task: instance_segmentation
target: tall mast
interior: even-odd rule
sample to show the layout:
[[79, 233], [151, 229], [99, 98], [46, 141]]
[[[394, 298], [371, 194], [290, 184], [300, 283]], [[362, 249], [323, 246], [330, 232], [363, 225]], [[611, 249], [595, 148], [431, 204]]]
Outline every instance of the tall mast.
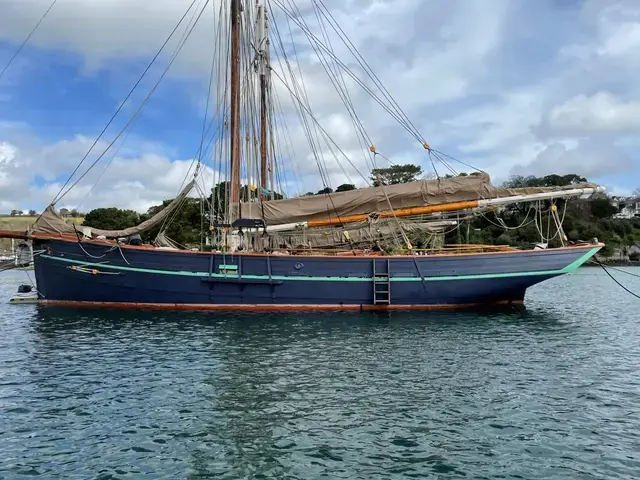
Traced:
[[256, 0], [257, 11], [256, 22], [256, 30], [255, 34], [256, 38], [258, 70], [260, 83], [260, 175], [261, 197], [264, 190], [267, 186], [267, 180], [269, 172], [268, 159], [268, 149], [267, 112], [268, 90], [268, 51], [269, 45], [267, 25], [267, 20], [266, 5], [261, 5], [260, 0]]
[[[240, 57], [239, 53], [240, 45], [240, 35], [241, 11], [240, 0], [231, 0], [231, 100], [230, 111], [231, 117], [230, 121], [231, 133], [231, 157], [230, 168], [231, 172], [230, 185], [230, 213], [237, 204], [238, 216], [240, 211], [239, 205], [240, 197], [240, 86]], [[234, 215], [230, 215], [230, 221], [235, 220]]]

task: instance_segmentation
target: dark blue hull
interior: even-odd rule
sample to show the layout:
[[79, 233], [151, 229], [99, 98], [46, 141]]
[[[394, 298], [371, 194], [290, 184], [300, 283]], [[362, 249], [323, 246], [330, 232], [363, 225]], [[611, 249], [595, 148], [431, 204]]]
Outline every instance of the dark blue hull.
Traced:
[[601, 247], [589, 246], [562, 249], [457, 255], [378, 257], [357, 256], [353, 257], [207, 254], [113, 246], [86, 242], [81, 243], [62, 240], [38, 241], [34, 249], [45, 251], [35, 259], [35, 271], [40, 298], [43, 303], [145, 308], [231, 309], [288, 309], [453, 308], [457, 307], [521, 303], [529, 286], [573, 270], [593, 255]]

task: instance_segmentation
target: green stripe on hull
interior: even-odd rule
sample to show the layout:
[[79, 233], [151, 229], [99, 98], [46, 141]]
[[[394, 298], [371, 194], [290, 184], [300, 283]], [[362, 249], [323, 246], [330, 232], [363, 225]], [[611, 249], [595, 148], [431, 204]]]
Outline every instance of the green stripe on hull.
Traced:
[[[558, 275], [569, 273], [577, 269], [596, 253], [600, 247], [595, 247], [567, 266], [559, 270], [552, 270], [529, 272], [504, 273], [469, 275], [425, 277], [424, 281], [474, 280], [516, 277]], [[227, 274], [200, 272], [174, 271], [149, 269], [133, 267], [91, 263], [42, 254], [41, 257], [56, 261], [68, 263], [86, 267], [165, 275], [186, 276], [208, 278], [240, 278], [235, 274]], [[242, 279], [299, 281], [372, 282], [373, 277], [332, 277], [294, 276], [242, 275]], [[418, 277], [391, 277], [390, 282], [419, 282], [424, 280]]]
[[592, 257], [599, 251], [601, 247], [594, 247], [586, 253], [576, 260], [567, 266], [562, 269], [562, 273], [569, 273], [574, 271], [581, 266]]

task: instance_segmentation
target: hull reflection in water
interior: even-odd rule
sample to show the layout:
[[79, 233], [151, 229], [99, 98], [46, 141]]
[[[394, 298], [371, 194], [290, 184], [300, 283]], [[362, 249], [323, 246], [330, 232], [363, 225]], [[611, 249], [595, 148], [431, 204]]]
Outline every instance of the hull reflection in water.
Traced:
[[408, 256], [329, 256], [195, 253], [126, 246], [121, 248], [112, 244], [48, 239], [38, 241], [37, 249], [45, 251], [36, 258], [35, 266], [38, 289], [42, 304], [142, 308], [203, 310], [295, 310], [446, 309], [523, 303], [526, 288], [542, 281], [575, 270], [599, 250], [599, 244], [547, 250], [514, 251], [471, 254]]

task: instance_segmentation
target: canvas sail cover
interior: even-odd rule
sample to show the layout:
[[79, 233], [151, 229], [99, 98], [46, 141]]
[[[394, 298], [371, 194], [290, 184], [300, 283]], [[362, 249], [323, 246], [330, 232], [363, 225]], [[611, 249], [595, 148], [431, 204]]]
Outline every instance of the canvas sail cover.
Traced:
[[[147, 220], [136, 226], [120, 230], [104, 230], [91, 227], [91, 232], [92, 236], [104, 236], [108, 238], [113, 238], [126, 237], [142, 233], [154, 227], [160, 223], [179, 207], [184, 199], [192, 189], [195, 183], [194, 179], [180, 192], [176, 198], [163, 209]], [[35, 223], [32, 229], [33, 233], [75, 234], [77, 232], [82, 233], [83, 227], [67, 223], [55, 210], [51, 204]]]
[[[359, 246], [363, 244], [372, 245], [377, 241], [382, 241], [395, 236], [399, 236], [399, 227], [406, 233], [415, 233], [438, 234], [451, 227], [448, 222], [412, 223], [398, 222], [394, 220], [377, 224], [368, 224], [347, 228], [333, 228], [271, 233], [267, 236], [271, 248], [291, 248], [295, 249], [314, 248], [338, 248], [347, 246]], [[348, 232], [348, 238], [344, 233]]]
[[[478, 174], [437, 180], [424, 180], [381, 187], [371, 187], [329, 194], [299, 197], [288, 199], [263, 202], [260, 213], [268, 225], [276, 225], [302, 222], [312, 220], [343, 217], [345, 216], [434, 205], [527, 194], [541, 193], [568, 188], [579, 188], [578, 184], [565, 187], [539, 187], [511, 189], [493, 187], [488, 174], [483, 172]], [[241, 204], [243, 218], [248, 218], [255, 214], [255, 204]]]

